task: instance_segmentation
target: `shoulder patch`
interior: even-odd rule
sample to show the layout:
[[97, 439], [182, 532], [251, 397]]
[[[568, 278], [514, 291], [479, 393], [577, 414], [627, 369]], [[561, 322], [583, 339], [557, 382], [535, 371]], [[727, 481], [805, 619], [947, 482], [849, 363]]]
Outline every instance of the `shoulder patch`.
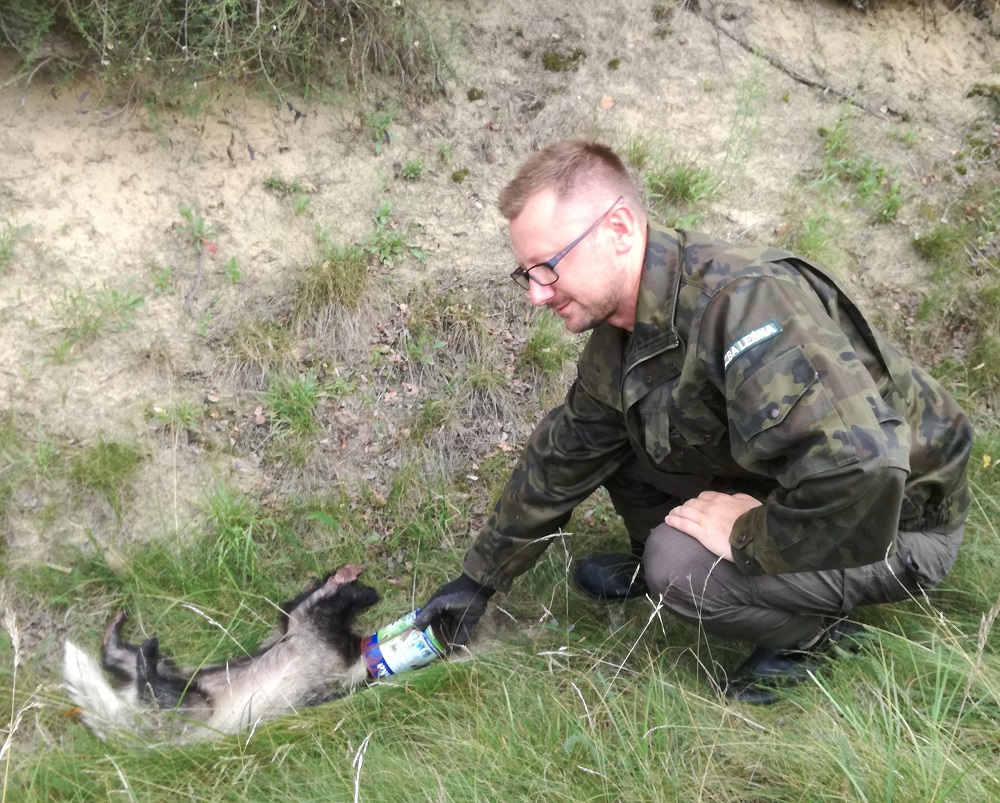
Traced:
[[741, 336], [726, 349], [724, 356], [724, 369], [726, 369], [733, 360], [747, 349], [756, 344], [770, 339], [783, 331], [780, 325], [773, 319]]

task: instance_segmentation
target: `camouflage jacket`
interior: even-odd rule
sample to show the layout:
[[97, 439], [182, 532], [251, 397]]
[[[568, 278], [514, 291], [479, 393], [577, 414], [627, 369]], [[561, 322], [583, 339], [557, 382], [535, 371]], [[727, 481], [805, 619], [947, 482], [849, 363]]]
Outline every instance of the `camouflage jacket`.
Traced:
[[875, 562], [892, 553], [897, 530], [951, 529], [964, 519], [969, 505], [967, 466], [973, 433], [964, 413], [941, 385], [873, 330], [839, 282], [817, 266], [780, 249], [726, 244], [692, 232], [660, 229], [650, 225], [633, 333], [604, 323], [593, 331], [565, 401], [537, 425], [485, 526], [465, 556], [463, 571], [488, 587], [503, 589], [533, 564], [574, 509], [634, 455], [659, 471], [738, 480], [766, 501], [738, 519], [730, 538], [735, 564], [747, 575], [845, 568]]

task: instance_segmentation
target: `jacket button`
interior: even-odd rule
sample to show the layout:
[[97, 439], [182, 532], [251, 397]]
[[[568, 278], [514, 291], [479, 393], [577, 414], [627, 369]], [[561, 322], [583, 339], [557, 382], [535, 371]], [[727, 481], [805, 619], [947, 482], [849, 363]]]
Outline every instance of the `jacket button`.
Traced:
[[748, 542], [749, 538], [749, 534], [746, 532], [742, 532], [736, 537], [735, 542], [737, 546], [744, 546]]
[[648, 375], [645, 378], [645, 383], [648, 387], [653, 385], [653, 377]]
[[768, 416], [770, 419], [775, 420], [780, 416], [780, 412], [777, 406], [772, 406], [768, 411]]

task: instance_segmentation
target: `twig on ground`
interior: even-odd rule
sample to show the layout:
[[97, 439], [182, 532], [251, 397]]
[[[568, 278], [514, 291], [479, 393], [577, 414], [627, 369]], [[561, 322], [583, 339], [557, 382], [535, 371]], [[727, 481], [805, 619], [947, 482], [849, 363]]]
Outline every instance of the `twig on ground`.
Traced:
[[203, 269], [204, 258], [204, 254], [203, 250], [199, 249], [198, 254], [198, 266], [196, 275], [191, 288], [185, 296], [184, 307], [185, 314], [190, 315], [190, 309], [191, 303], [196, 294], [199, 287]]
[[889, 116], [901, 119], [906, 117], [905, 113], [884, 105], [879, 109], [872, 109], [852, 94], [836, 88], [825, 82], [809, 78], [788, 65], [781, 59], [753, 45], [741, 37], [729, 31], [710, 15], [700, 12], [701, 16], [718, 31], [748, 52], [763, 59], [777, 69], [790, 77], [797, 82], [810, 87], [822, 90], [824, 94], [831, 94], [870, 114], [881, 117]]

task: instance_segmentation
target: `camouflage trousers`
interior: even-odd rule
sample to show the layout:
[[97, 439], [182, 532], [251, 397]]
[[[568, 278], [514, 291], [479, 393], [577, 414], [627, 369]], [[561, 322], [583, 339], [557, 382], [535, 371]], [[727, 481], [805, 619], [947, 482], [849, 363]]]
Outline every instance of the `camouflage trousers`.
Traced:
[[641, 557], [652, 598], [662, 597], [663, 606], [674, 615], [714, 635], [775, 648], [793, 647], [818, 632], [826, 618], [845, 616], [858, 606], [922, 598], [923, 593], [941, 582], [953, 565], [964, 535], [964, 525], [947, 532], [898, 532], [896, 554], [880, 562], [850, 569], [754, 576], [743, 575], [732, 562], [718, 558], [693, 538], [662, 522], [668, 510], [705, 490], [754, 493], [753, 483], [719, 483], [683, 475], [671, 476], [643, 468], [638, 460], [630, 462], [606, 487], [629, 532], [634, 555]]

